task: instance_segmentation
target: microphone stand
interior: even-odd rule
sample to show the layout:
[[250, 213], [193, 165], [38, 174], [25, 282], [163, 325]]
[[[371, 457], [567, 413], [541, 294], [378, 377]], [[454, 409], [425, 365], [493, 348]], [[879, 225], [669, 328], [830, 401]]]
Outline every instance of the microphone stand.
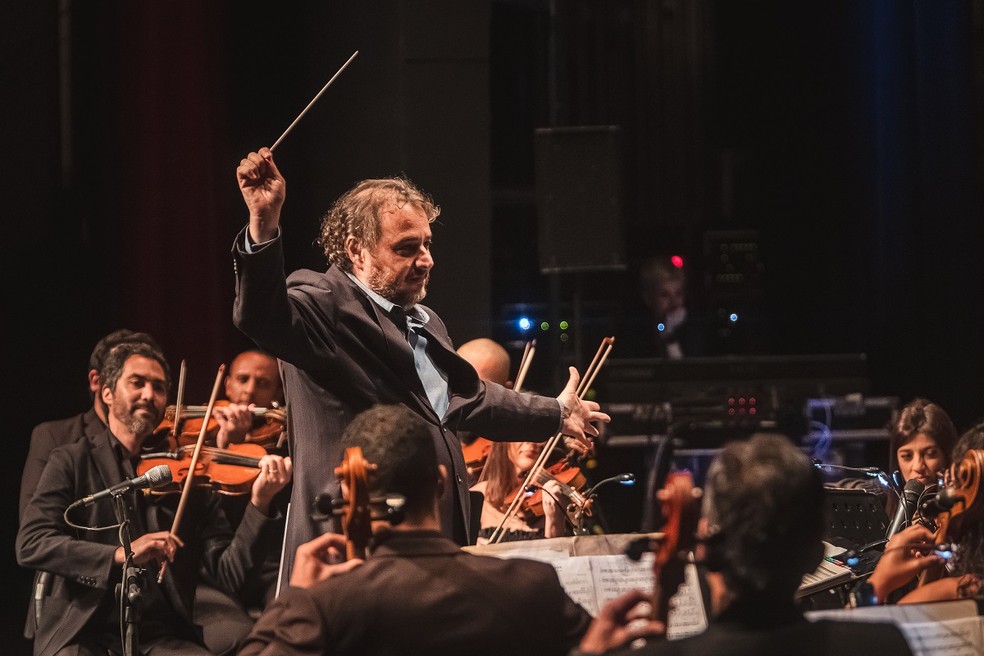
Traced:
[[574, 515], [574, 531], [575, 535], [589, 535], [590, 533], [584, 524], [589, 511], [597, 495], [596, 493], [599, 488], [608, 483], [615, 482], [619, 482], [625, 485], [633, 485], [635, 482], [635, 476], [631, 473], [623, 473], [602, 480], [590, 488], [584, 495], [586, 501], [582, 506], [578, 507]]
[[135, 566], [133, 562], [133, 554], [129, 527], [131, 522], [124, 498], [125, 491], [112, 493], [114, 509], [119, 527], [119, 538], [124, 551], [123, 580], [117, 587], [121, 613], [121, 639], [124, 656], [134, 656], [138, 654], [139, 636], [138, 624], [139, 618], [139, 601], [142, 594], [141, 585], [143, 569]]

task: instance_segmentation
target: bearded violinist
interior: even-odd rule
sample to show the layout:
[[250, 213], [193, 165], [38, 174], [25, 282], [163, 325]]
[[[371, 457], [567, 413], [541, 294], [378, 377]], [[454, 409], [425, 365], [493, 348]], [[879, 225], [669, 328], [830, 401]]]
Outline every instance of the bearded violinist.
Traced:
[[148, 334], [125, 329], [120, 329], [108, 334], [98, 341], [89, 357], [88, 384], [93, 405], [85, 412], [67, 419], [45, 422], [36, 426], [32, 432], [29, 451], [22, 475], [19, 508], [19, 517], [23, 517], [24, 511], [33, 493], [50, 454], [57, 447], [99, 434], [106, 428], [108, 410], [100, 395], [100, 372], [107, 354], [114, 346], [127, 341], [144, 342], [159, 350], [156, 340]]
[[[453, 489], [440, 500], [442, 530], [460, 545], [474, 541], [469, 532], [471, 509], [466, 469], [456, 431], [467, 430], [494, 439], [543, 439], [560, 431], [585, 448], [598, 431], [590, 422], [610, 420], [594, 402], [582, 402], [576, 394], [577, 372], [557, 399], [517, 393], [498, 385], [480, 381], [474, 370], [455, 353], [443, 323], [434, 311], [421, 305], [433, 266], [431, 224], [440, 211], [431, 199], [404, 178], [363, 180], [337, 200], [322, 221], [321, 241], [330, 265], [326, 272], [298, 271], [286, 280], [280, 222], [286, 184], [268, 148], [247, 154], [236, 171], [239, 187], [249, 211], [249, 224], [236, 238], [233, 249], [238, 285], [234, 313], [235, 324], [260, 346], [279, 358], [290, 412], [288, 419], [291, 452], [298, 464], [285, 543], [285, 556], [326, 529], [309, 518], [308, 505], [321, 491], [338, 497], [338, 486], [324, 477], [342, 458], [338, 437], [354, 415], [378, 403], [401, 403], [426, 422], [441, 463], [448, 471]], [[292, 562], [285, 562], [284, 578], [288, 580]]]
[[364, 655], [391, 654], [560, 656], [575, 644], [591, 618], [563, 591], [552, 565], [520, 559], [503, 559], [466, 553], [440, 531], [440, 495], [448, 490], [446, 469], [438, 461], [428, 425], [414, 413], [402, 406], [377, 406], [355, 417], [341, 437], [344, 447], [358, 447], [376, 468], [368, 483], [372, 495], [399, 494], [405, 498], [403, 522], [381, 531], [375, 522], [373, 545], [365, 561], [343, 561], [345, 537], [329, 533], [299, 547], [290, 587], [263, 613], [241, 651], [241, 655], [303, 654]]
[[[53, 450], [31, 501], [27, 506], [17, 538], [17, 555], [20, 566], [53, 573], [55, 581], [35, 629], [34, 654], [55, 654], [68, 647], [81, 654], [121, 653], [119, 603], [112, 591], [125, 556], [115, 531], [98, 531], [69, 528], [63, 516], [74, 501], [135, 476], [135, 465], [144, 439], [154, 430], [163, 414], [170, 378], [163, 354], [145, 343], [126, 342], [110, 350], [100, 373], [100, 398], [108, 408], [108, 428], [92, 438]], [[136, 565], [157, 571], [159, 562], [169, 562], [160, 586], [153, 575], [143, 577], [138, 628], [141, 654], [207, 654], [199, 627], [192, 622], [193, 598], [201, 573], [233, 595], [258, 568], [265, 541], [276, 540], [277, 519], [267, 515], [271, 498], [290, 481], [290, 462], [277, 456], [265, 456], [251, 493], [251, 504], [238, 530], [234, 534], [212, 492], [196, 487], [177, 536], [169, 532], [178, 498], [126, 492], [124, 501], [130, 508], [133, 559]], [[112, 503], [103, 499], [85, 507], [76, 507], [69, 515], [73, 524], [89, 527], [106, 527], [117, 523]]]

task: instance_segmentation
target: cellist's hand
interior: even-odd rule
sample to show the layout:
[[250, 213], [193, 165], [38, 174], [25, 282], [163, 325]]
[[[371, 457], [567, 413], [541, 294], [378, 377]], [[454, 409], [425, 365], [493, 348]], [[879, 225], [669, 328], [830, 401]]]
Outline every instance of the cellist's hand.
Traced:
[[600, 654], [628, 644], [636, 639], [657, 637], [666, 633], [663, 623], [652, 619], [652, 606], [650, 596], [638, 589], [624, 594], [606, 604], [592, 622], [582, 639], [579, 646], [580, 651], [586, 654]]
[[274, 162], [272, 150], [264, 147], [257, 152], [251, 152], [241, 161], [236, 173], [239, 187], [250, 213], [249, 224], [250, 237], [257, 243], [268, 241], [277, 236], [280, 219], [280, 213], [285, 197], [285, 181]]
[[580, 375], [574, 367], [569, 367], [570, 376], [567, 385], [558, 397], [563, 409], [563, 422], [561, 430], [562, 434], [567, 437], [565, 443], [569, 448], [584, 454], [589, 453], [593, 447], [590, 437], [597, 437], [599, 431], [591, 422], [610, 422], [610, 416], [602, 412], [598, 403], [591, 401], [583, 401], [577, 397], [577, 389], [580, 379]]
[[344, 536], [331, 533], [326, 533], [298, 547], [291, 575], [290, 585], [295, 587], [308, 588], [335, 575], [352, 570], [364, 562], [360, 559], [345, 560], [346, 544]]
[[925, 570], [943, 564], [943, 559], [932, 554], [932, 548], [935, 543], [935, 536], [929, 529], [920, 524], [914, 524], [898, 532], [889, 540], [885, 547], [884, 551], [868, 581], [880, 601], [884, 601], [892, 592], [906, 584]]
[[269, 507], [273, 497], [292, 480], [292, 462], [290, 458], [269, 454], [260, 459], [258, 466], [261, 472], [253, 484], [251, 500], [253, 505], [265, 515], [269, 515]]
[[215, 406], [213, 414], [219, 428], [216, 438], [216, 445], [220, 448], [226, 448], [231, 444], [236, 444], [244, 442], [247, 434], [252, 426], [253, 420], [252, 409], [256, 406], [252, 404], [246, 405], [230, 403], [226, 406]]

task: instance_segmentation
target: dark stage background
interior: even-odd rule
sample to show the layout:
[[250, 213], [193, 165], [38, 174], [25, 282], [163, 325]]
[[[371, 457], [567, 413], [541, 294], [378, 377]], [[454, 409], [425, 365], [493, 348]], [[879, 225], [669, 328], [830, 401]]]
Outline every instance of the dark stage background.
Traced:
[[[228, 248], [245, 219], [233, 172], [245, 152], [271, 143], [354, 49], [362, 53], [276, 152], [289, 186], [284, 221], [289, 266], [320, 268], [324, 260], [312, 244], [320, 213], [357, 179], [403, 171], [436, 197], [445, 210], [435, 231], [436, 269], [428, 302], [440, 311], [458, 342], [488, 333], [505, 342], [524, 338], [511, 322], [521, 314], [570, 317], [575, 293], [583, 300], [583, 320], [563, 343], [555, 327], [545, 333], [532, 385], [555, 394], [556, 372], [587, 350], [637, 303], [634, 270], [649, 255], [680, 253], [688, 263], [693, 310], [715, 325], [718, 299], [703, 282], [714, 262], [703, 255], [707, 231], [753, 231], [766, 270], [732, 333], [717, 333], [720, 353], [867, 353], [873, 394], [930, 397], [949, 410], [961, 430], [984, 416], [982, 179], [984, 71], [984, 0], [925, 2], [894, 0], [815, 2], [696, 0], [539, 0], [324, 2], [295, 7], [248, 1], [143, 3], [46, 1], [9, 5], [2, 30], [4, 225], [2, 351], [5, 396], [12, 411], [4, 489], [4, 539], [11, 608], [28, 595], [28, 577], [12, 560], [19, 476], [32, 425], [86, 408], [86, 358], [98, 337], [121, 326], [150, 332], [160, 339], [173, 366], [188, 359], [190, 398], [206, 398], [216, 367], [248, 344], [230, 323], [234, 276]], [[620, 134], [625, 272], [540, 274], [534, 128], [617, 124]], [[8, 650], [16, 654], [23, 614], [15, 610], [7, 619]], [[614, 233], [614, 225], [589, 225], [599, 243]]]

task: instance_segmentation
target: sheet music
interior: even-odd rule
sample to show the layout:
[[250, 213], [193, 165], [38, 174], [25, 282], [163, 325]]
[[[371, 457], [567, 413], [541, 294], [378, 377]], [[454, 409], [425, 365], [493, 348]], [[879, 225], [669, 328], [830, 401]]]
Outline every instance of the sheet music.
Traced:
[[984, 628], [984, 618], [979, 617], [913, 624], [902, 624], [898, 626], [905, 636], [914, 656], [980, 656], [984, 651], [984, 640], [981, 635]]
[[588, 556], [591, 563], [592, 575], [599, 609], [606, 603], [626, 592], [638, 589], [652, 595], [654, 584], [653, 563], [655, 554], [649, 553], [644, 553], [639, 561], [634, 561], [624, 555]]
[[852, 571], [847, 567], [827, 559], [841, 553], [845, 550], [824, 541], [824, 557], [814, 572], [805, 574], [796, 593], [797, 598], [844, 583], [856, 578]]
[[591, 557], [571, 557], [573, 558], [558, 559], [551, 562], [557, 572], [560, 583], [570, 597], [577, 602], [593, 617], [597, 615], [600, 609], [596, 592], [592, 569]]
[[825, 619], [849, 621], [888, 622], [896, 624], [905, 636], [914, 656], [978, 656], [984, 652], [984, 617], [979, 616], [976, 602], [972, 600], [957, 601], [831, 610], [808, 612], [806, 617], [811, 620]]
[[691, 563], [685, 566], [685, 581], [678, 589], [677, 593], [670, 599], [670, 608], [667, 621], [667, 640], [674, 640], [702, 633], [707, 628], [708, 624], [706, 613], [701, 595], [696, 566]]
[[[559, 538], [467, 547], [463, 549], [477, 554], [507, 558], [520, 557], [549, 563], [556, 569], [561, 584], [569, 596], [583, 606], [592, 616], [596, 616], [602, 606], [609, 601], [630, 590], [639, 589], [651, 594], [653, 590], [653, 553], [645, 553], [639, 561], [633, 561], [621, 553], [629, 536], [604, 536], [604, 541], [598, 540], [596, 536], [574, 538]], [[577, 550], [596, 555], [572, 555]], [[613, 548], [618, 548], [618, 553], [610, 553]]]

